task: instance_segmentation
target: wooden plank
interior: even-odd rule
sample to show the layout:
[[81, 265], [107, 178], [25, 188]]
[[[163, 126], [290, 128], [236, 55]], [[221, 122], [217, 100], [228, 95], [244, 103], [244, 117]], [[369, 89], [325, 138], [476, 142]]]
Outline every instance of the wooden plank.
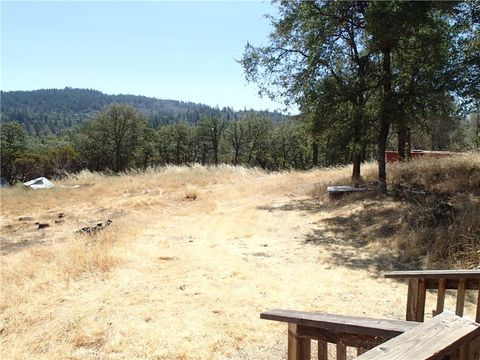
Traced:
[[478, 338], [470, 342], [469, 347], [469, 360], [476, 360], [480, 359], [480, 338]]
[[425, 308], [426, 292], [425, 279], [419, 279], [418, 284], [418, 291], [416, 309], [416, 316], [415, 320], [419, 322], [423, 322], [424, 320]]
[[384, 336], [386, 337], [375, 335], [376, 336], [362, 334], [360, 335], [338, 331], [334, 331], [302, 325], [297, 325], [297, 335], [315, 340], [320, 340], [335, 344], [338, 343], [342, 343], [347, 346], [356, 347], [367, 347], [372, 348], [390, 339], [395, 336]]
[[437, 295], [437, 301], [435, 315], [437, 315], [443, 312], [444, 308], [445, 299], [446, 285], [446, 279], [442, 278], [443, 279], [439, 279]]
[[367, 190], [366, 188], [362, 188], [350, 186], [327, 186], [327, 192], [330, 193], [341, 193], [358, 192], [362, 192]]
[[326, 341], [320, 340], [318, 342], [318, 360], [328, 360], [328, 344]]
[[459, 283], [458, 291], [457, 294], [456, 311], [456, 315], [461, 316], [463, 316], [464, 310], [466, 291], [466, 283], [465, 279], [461, 279]]
[[361, 347], [358, 347], [357, 350], [357, 356], [358, 356], [364, 353], [365, 352], [365, 348]]
[[406, 315], [406, 320], [409, 321], [416, 321], [417, 305], [418, 291], [418, 287], [419, 279], [417, 278], [416, 278], [409, 279], [407, 298]]
[[346, 360], [347, 358], [347, 349], [345, 345], [341, 343], [337, 343], [336, 346], [336, 360]]
[[480, 323], [480, 281], [479, 283], [479, 287], [477, 300], [476, 317], [476, 321]]
[[400, 334], [418, 325], [417, 323], [397, 320], [391, 320], [367, 318], [358, 317], [324, 313], [301, 312], [301, 311], [275, 309], [261, 313], [259, 318], [307, 326], [323, 330], [339, 333], [384, 337], [391, 338]]
[[462, 360], [469, 360], [469, 343], [467, 343], [462, 345], [461, 345], [459, 349], [459, 358]]
[[[459, 278], [455, 279], [446, 279], [445, 278], [446, 282], [445, 286], [446, 290], [452, 289], [454, 290], [458, 289], [458, 285], [459, 283], [462, 278]], [[464, 279], [466, 282], [466, 289], [469, 290], [478, 290], [479, 288], [479, 280], [477, 279], [471, 279], [468, 278]], [[429, 289], [438, 289], [440, 279], [436, 278], [433, 279], [425, 278], [426, 282], [426, 288]]]
[[304, 338], [297, 336], [297, 324], [288, 324], [288, 360], [310, 360], [311, 354], [311, 343], [310, 339]]
[[419, 271], [397, 271], [385, 273], [383, 277], [390, 278], [413, 278], [417, 277], [430, 278], [439, 278], [452, 279], [461, 278], [480, 279], [480, 270], [421, 270]]
[[[416, 278], [426, 280], [425, 285], [426, 289], [438, 289], [439, 283], [442, 279], [445, 279], [445, 289], [458, 289], [458, 284], [461, 279], [466, 279], [466, 290], [480, 290], [480, 282], [478, 276], [475, 274], [471, 274], [471, 276], [468, 276], [464, 273], [455, 271], [451, 271], [438, 272], [429, 275], [427, 271], [421, 272], [426, 274], [420, 275], [416, 275], [414, 276], [408, 274], [404, 276], [398, 276], [396, 275], [405, 272], [397, 272], [384, 274], [386, 278], [396, 278], [408, 280]], [[445, 272], [446, 273], [444, 277], [441, 274]], [[474, 271], [469, 271], [470, 274]], [[419, 271], [414, 273], [420, 273]]]
[[435, 360], [439, 360], [453, 353], [466, 344], [480, 336], [480, 324], [467, 319], [457, 316], [449, 311], [445, 311], [432, 319], [380, 345], [358, 357], [357, 360], [376, 360], [380, 359], [399, 360], [424, 359]]

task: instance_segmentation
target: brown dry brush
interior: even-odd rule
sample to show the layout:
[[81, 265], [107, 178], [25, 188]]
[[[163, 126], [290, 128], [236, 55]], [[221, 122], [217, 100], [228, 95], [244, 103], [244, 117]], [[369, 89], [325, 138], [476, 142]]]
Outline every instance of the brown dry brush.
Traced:
[[415, 261], [427, 268], [480, 268], [480, 154], [466, 154], [446, 158], [428, 159], [422, 159], [402, 164], [394, 164], [391, 169], [391, 185], [395, 196], [401, 196], [402, 201], [407, 201], [410, 205], [403, 217], [401, 235], [398, 239], [397, 245], [407, 261]]

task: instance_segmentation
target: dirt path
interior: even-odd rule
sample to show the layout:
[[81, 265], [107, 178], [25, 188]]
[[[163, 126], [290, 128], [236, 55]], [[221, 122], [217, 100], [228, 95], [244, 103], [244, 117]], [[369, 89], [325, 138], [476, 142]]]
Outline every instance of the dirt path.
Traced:
[[[162, 289], [162, 306], [158, 309], [153, 301], [141, 309], [153, 314], [147, 326], [153, 331], [164, 325], [166, 334], [145, 345], [160, 357], [199, 356], [207, 358], [242, 358], [277, 359], [285, 356], [285, 326], [259, 320], [259, 313], [270, 308], [287, 308], [392, 318], [402, 318], [405, 286], [378, 278], [379, 274], [362, 265], [356, 268], [341, 265], [330, 254], [336, 239], [330, 234], [314, 237], [314, 230], [318, 231], [318, 223], [331, 213], [302, 210], [302, 205], [307, 206], [313, 201], [306, 195], [254, 194], [240, 198], [218, 200], [216, 193], [234, 192], [234, 185], [222, 185], [210, 191], [210, 196], [217, 200], [204, 206], [202, 196], [194, 203], [189, 204], [190, 212], [183, 208], [157, 220], [154, 226], [148, 227], [136, 247], [139, 261], [129, 271], [141, 271], [142, 284], [130, 284], [132, 294], [139, 287], [138, 292], [143, 293], [143, 284], [155, 284]], [[336, 244], [337, 253], [360, 251], [352, 245]], [[120, 272], [122, 277], [131, 277], [126, 270]], [[202, 208], [210, 209], [205, 213], [200, 213]]]

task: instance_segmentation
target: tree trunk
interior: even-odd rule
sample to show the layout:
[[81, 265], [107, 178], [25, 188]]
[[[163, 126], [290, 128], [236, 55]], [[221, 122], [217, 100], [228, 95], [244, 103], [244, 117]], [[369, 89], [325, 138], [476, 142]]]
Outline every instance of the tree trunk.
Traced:
[[318, 143], [317, 141], [313, 141], [312, 146], [312, 159], [313, 165], [314, 167], [318, 166]]
[[401, 162], [407, 158], [406, 153], [407, 133], [407, 128], [401, 121], [398, 126], [397, 136], [398, 140], [398, 158]]
[[383, 58], [382, 68], [383, 70], [383, 76], [382, 87], [383, 93], [382, 106], [380, 116], [378, 143], [378, 152], [377, 156], [378, 164], [378, 191], [382, 193], [387, 193], [386, 168], [385, 154], [387, 141], [391, 120], [391, 103], [392, 99], [391, 82], [391, 49], [388, 45], [382, 50]]
[[352, 182], [354, 186], [357, 186], [359, 183], [361, 175], [361, 166], [362, 158], [361, 154], [354, 154], [353, 159], [353, 165]]
[[353, 143], [354, 148], [353, 149], [352, 162], [353, 160], [352, 182], [354, 185], [358, 185], [361, 175], [361, 164], [362, 160], [361, 151], [361, 127], [362, 129], [361, 123], [361, 115], [357, 115], [357, 118], [354, 126]]
[[218, 143], [215, 142], [214, 145], [214, 162], [215, 166], [218, 166], [218, 151], [219, 151], [218, 147]]
[[412, 149], [411, 142], [411, 130], [409, 126], [407, 129], [407, 140], [406, 147], [407, 157], [409, 161], [411, 158]]

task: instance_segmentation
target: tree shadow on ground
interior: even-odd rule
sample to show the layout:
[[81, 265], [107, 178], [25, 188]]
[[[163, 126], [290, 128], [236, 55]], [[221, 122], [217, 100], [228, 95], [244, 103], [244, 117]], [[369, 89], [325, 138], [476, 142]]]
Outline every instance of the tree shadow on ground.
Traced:
[[[370, 199], [364, 197], [360, 199], [347, 198], [336, 201], [324, 202], [314, 199], [294, 200], [288, 203], [277, 206], [262, 206], [257, 209], [273, 212], [278, 211], [294, 211], [312, 213], [324, 212], [327, 216], [313, 225], [313, 229], [304, 236], [302, 245], [322, 246], [328, 255], [328, 261], [337, 266], [344, 266], [359, 269], [372, 269], [383, 272], [397, 270], [405, 270], [418, 268], [418, 264], [408, 263], [400, 259], [394, 243], [395, 238], [401, 229], [401, 217], [402, 213], [395, 204], [385, 205], [384, 200], [374, 197]], [[331, 212], [332, 216], [328, 216]]]
[[288, 203], [276, 206], [268, 206], [266, 205], [257, 207], [258, 210], [263, 210], [271, 212], [278, 211], [301, 211], [311, 213], [315, 213], [327, 209], [328, 205], [315, 199], [306, 199], [304, 200], [293, 200]]
[[10, 242], [3, 238], [1, 239], [0, 240], [0, 255], [7, 255], [21, 251], [32, 247], [38, 245], [45, 244], [46, 242], [45, 240], [41, 239], [35, 239], [14, 243], [16, 242]]
[[390, 244], [385, 244], [385, 247], [374, 251], [366, 247], [369, 243], [356, 238], [352, 238], [348, 240], [343, 237], [333, 237], [325, 234], [331, 232], [321, 229], [315, 229], [306, 236], [302, 243], [305, 245], [309, 244], [323, 247], [328, 255], [328, 261], [337, 266], [342, 266], [357, 269], [372, 269], [381, 272], [400, 270], [412, 270], [418, 268], [415, 264], [407, 263], [401, 261], [395, 251], [392, 250]]

